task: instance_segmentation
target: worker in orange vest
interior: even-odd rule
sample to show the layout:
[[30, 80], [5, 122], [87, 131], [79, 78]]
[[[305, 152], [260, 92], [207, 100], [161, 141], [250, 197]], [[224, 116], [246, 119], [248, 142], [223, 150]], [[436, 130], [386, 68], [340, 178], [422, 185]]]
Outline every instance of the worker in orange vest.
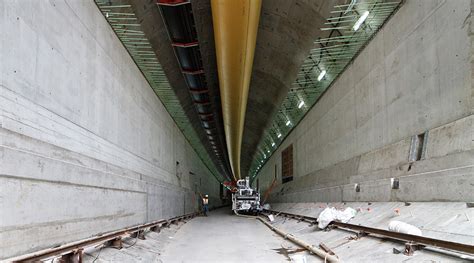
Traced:
[[209, 199], [208, 200], [208, 196], [207, 194], [203, 196], [201, 195], [203, 207], [203, 212], [205, 216], [207, 216], [207, 212], [209, 211], [208, 205]]

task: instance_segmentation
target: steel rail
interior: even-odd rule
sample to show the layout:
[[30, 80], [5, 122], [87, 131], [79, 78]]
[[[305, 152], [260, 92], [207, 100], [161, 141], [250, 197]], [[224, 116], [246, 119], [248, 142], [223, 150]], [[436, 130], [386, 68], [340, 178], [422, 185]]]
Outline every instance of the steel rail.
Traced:
[[47, 249], [35, 252], [25, 255], [12, 258], [6, 260], [13, 262], [37, 262], [43, 259], [75, 253], [93, 245], [107, 242], [121, 237], [125, 235], [133, 234], [151, 228], [156, 227], [160, 228], [164, 225], [168, 225], [185, 219], [189, 219], [201, 214], [201, 212], [197, 212], [175, 217], [168, 219], [164, 219], [140, 225], [129, 227], [119, 230], [98, 235], [93, 237], [70, 243], [57, 247]]
[[[474, 255], [474, 246], [462, 243], [455, 242], [427, 237], [408, 234], [396, 232], [375, 228], [365, 226], [346, 223], [332, 221], [330, 225], [340, 228], [347, 229], [360, 232], [367, 234], [373, 234], [378, 235], [383, 237], [406, 242], [411, 242], [419, 245], [435, 247], [461, 252], [469, 254]], [[294, 219], [308, 222], [312, 224], [317, 224], [317, 218], [289, 213], [271, 210], [264, 209], [263, 211], [270, 214], [276, 215], [280, 215]]]

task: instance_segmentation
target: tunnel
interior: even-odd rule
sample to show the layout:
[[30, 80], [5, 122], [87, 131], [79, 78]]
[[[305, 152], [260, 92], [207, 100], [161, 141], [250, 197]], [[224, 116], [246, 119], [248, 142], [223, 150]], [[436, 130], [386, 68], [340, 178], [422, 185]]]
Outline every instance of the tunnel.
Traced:
[[32, 0], [0, 0], [0, 262], [316, 262], [474, 262], [474, 24], [472, 20], [473, 0]]

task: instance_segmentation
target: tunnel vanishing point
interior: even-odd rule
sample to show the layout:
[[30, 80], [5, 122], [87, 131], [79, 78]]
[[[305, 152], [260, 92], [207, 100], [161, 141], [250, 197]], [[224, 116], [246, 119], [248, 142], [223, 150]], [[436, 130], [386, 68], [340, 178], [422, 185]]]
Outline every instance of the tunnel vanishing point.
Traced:
[[404, 261], [467, 262], [474, 260], [474, 24], [472, 20], [473, 0], [28, 0], [0, 0], [0, 261], [11, 262], [400, 262]]

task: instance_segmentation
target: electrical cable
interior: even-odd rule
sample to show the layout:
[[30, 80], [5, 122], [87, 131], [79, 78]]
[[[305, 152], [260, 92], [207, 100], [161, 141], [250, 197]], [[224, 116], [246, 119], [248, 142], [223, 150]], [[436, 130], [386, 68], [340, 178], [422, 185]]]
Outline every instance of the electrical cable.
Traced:
[[92, 263], [96, 263], [94, 262], [98, 259], [100, 254], [102, 250], [102, 249], [106, 246], [102, 245], [99, 250], [98, 253], [95, 258], [92, 262]]
[[136, 234], [134, 243], [128, 246], [123, 246], [123, 248], [127, 248], [126, 249], [134, 246], [137, 242], [139, 234], [140, 231], [139, 230]]
[[[106, 248], [104, 247], [106, 246], [102, 245], [99, 250], [98, 253], [92, 262], [93, 263], [95, 263], [99, 257], [103, 248]], [[125, 246], [121, 247], [126, 249], [129, 248], [133, 246], [137, 243], [138, 237], [138, 232], [137, 235], [136, 235], [134, 243], [128, 246]], [[119, 250], [121, 249], [117, 248], [115, 248]]]

